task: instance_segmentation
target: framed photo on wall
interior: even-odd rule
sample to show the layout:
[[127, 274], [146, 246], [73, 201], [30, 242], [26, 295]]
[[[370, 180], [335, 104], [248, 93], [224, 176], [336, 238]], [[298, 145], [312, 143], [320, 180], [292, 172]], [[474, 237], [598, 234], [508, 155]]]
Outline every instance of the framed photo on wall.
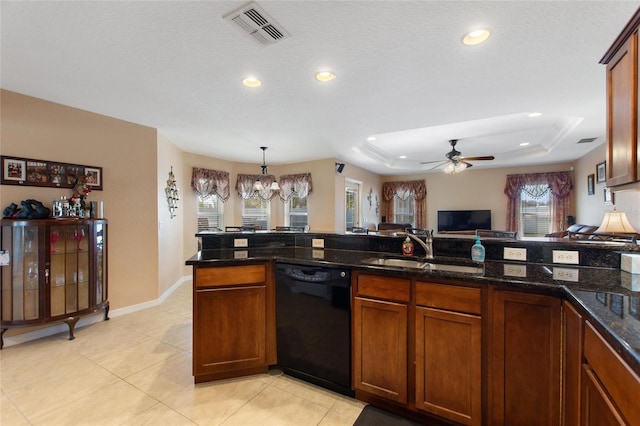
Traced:
[[590, 174], [587, 178], [587, 190], [588, 195], [594, 195], [595, 193], [595, 176], [594, 174]]
[[37, 186], [42, 187], [65, 188], [73, 188], [78, 180], [86, 176], [87, 184], [91, 190], [102, 190], [102, 168], [98, 167], [64, 163], [50, 161], [16, 157], [0, 156], [3, 171], [0, 175], [0, 184], [7, 185]]
[[608, 187], [605, 187], [604, 190], [604, 201], [605, 205], [610, 205], [614, 204], [614, 195]]
[[596, 171], [597, 183], [604, 183], [606, 180], [606, 161], [604, 162], [598, 163], [596, 166]]
[[2, 164], [3, 170], [2, 175], [3, 181], [16, 182], [18, 183], [26, 180], [26, 161], [24, 160], [9, 158], [2, 158]]

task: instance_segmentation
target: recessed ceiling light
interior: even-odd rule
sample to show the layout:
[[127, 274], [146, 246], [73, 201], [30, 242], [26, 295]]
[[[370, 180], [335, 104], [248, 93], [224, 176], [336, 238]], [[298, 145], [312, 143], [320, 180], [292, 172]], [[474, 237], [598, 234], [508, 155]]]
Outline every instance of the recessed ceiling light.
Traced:
[[401, 159], [405, 159], [408, 157], [406, 155], [402, 155], [398, 157]]
[[518, 145], [522, 146], [527, 146], [531, 143], [527, 142], [523, 142]]
[[315, 74], [316, 81], [317, 80], [323, 82], [328, 82], [336, 78], [336, 76], [333, 72], [329, 71], [320, 71]]
[[529, 117], [533, 118], [534, 117], [538, 117], [542, 115], [542, 113], [538, 112], [531, 112], [533, 113], [529, 113], [528, 116]]
[[242, 80], [243, 85], [248, 86], [246, 87], [256, 88], [261, 86], [261, 81], [254, 77], [247, 77]]
[[479, 29], [470, 32], [465, 35], [462, 40], [464, 44], [469, 46], [474, 45], [480, 44], [488, 39], [490, 35], [490, 31], [486, 29]]
[[376, 137], [374, 136], [370, 136], [365, 140], [369, 141], [373, 141], [376, 140]]

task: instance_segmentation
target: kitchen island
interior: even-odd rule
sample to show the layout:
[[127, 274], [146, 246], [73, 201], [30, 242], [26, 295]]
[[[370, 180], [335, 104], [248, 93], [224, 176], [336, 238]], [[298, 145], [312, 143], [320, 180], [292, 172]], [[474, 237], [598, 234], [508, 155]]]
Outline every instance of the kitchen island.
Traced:
[[[323, 265], [347, 267], [352, 270], [353, 308], [352, 328], [364, 332], [382, 330], [381, 317], [401, 321], [389, 325], [406, 331], [405, 348], [388, 358], [372, 358], [371, 343], [374, 339], [353, 333], [354, 388], [359, 399], [421, 419], [427, 414], [462, 424], [512, 424], [533, 415], [554, 420], [593, 415], [588, 409], [604, 400], [612, 403], [614, 418], [639, 419], [631, 404], [624, 402], [624, 395], [640, 387], [640, 322], [637, 310], [640, 293], [633, 291], [636, 276], [618, 270], [620, 251], [637, 251], [637, 247], [606, 244], [578, 244], [565, 241], [484, 241], [488, 256], [480, 272], [471, 274], [446, 271], [369, 265], [363, 262], [373, 257], [394, 256], [403, 238], [324, 234], [274, 235], [223, 235], [203, 237], [204, 249], [187, 261], [194, 269], [243, 266], [284, 262], [303, 265]], [[459, 330], [479, 337], [479, 341], [454, 339], [458, 345], [459, 362], [468, 362], [472, 367], [457, 401], [442, 401], [440, 396], [422, 392], [434, 380], [452, 380], [445, 373], [434, 376], [434, 369], [420, 362], [443, 360], [443, 354], [452, 359], [444, 344], [442, 353], [424, 353], [419, 346], [424, 339], [433, 339], [428, 327], [461, 324], [460, 317], [468, 323]], [[469, 260], [451, 255], [467, 253], [473, 241], [465, 238], [435, 238], [436, 263], [472, 264]], [[390, 383], [388, 378], [378, 379], [365, 369], [367, 365], [386, 365], [389, 359], [400, 363], [398, 383]], [[554, 249], [579, 251], [581, 265], [554, 264], [546, 261]], [[528, 249], [527, 262], [495, 260], [505, 246]], [[396, 302], [393, 295], [373, 292], [369, 289], [400, 282], [405, 286], [407, 296]], [[473, 291], [471, 307], [456, 306], [457, 297], [447, 297], [457, 289]], [[528, 389], [540, 389], [528, 401], [519, 396]], [[237, 238], [246, 239], [249, 247], [231, 248]], [[514, 348], [530, 348], [529, 352], [514, 357]], [[313, 240], [323, 239], [325, 249], [313, 248]], [[440, 299], [430, 297], [439, 289], [445, 289]], [[376, 317], [375, 327], [368, 328], [367, 320]], [[569, 312], [577, 314], [577, 321], [569, 322]], [[617, 380], [621, 370], [629, 380]], [[618, 365], [612, 374], [607, 365]], [[596, 424], [595, 416], [588, 424]]]

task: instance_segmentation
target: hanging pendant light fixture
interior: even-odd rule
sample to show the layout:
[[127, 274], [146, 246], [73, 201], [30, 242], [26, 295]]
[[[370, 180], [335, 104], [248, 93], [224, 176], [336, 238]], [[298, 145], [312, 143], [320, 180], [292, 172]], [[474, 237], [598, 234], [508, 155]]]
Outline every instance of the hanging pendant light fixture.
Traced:
[[[262, 182], [263, 177], [267, 176], [268, 171], [268, 167], [265, 161], [265, 152], [268, 147], [259, 147], [263, 152], [263, 162], [261, 166], [261, 171], [260, 175], [258, 175], [253, 187], [257, 191], [264, 191], [264, 186]], [[277, 182], [274, 177], [274, 179], [269, 188], [272, 191], [278, 191], [280, 188]]]

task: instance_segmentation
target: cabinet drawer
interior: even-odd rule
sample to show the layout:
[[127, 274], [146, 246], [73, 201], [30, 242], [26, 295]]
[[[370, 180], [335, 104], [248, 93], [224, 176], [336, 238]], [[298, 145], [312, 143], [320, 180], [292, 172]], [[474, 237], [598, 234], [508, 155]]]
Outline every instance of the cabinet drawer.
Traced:
[[637, 424], [640, 420], [640, 406], [637, 400], [640, 393], [640, 379], [613, 350], [587, 320], [584, 332], [584, 355], [588, 363], [629, 424]]
[[462, 287], [450, 285], [446, 285], [422, 282], [416, 282], [416, 305], [424, 306], [453, 311], [469, 313], [481, 315], [481, 290], [477, 288]]
[[357, 279], [357, 294], [361, 296], [365, 296], [403, 302], [409, 302], [410, 298], [410, 281], [406, 279], [393, 278], [389, 277], [369, 275], [359, 275]]
[[258, 265], [232, 266], [196, 268], [195, 273], [196, 287], [207, 287], [233, 285], [260, 284], [266, 282], [266, 266], [262, 264]]

